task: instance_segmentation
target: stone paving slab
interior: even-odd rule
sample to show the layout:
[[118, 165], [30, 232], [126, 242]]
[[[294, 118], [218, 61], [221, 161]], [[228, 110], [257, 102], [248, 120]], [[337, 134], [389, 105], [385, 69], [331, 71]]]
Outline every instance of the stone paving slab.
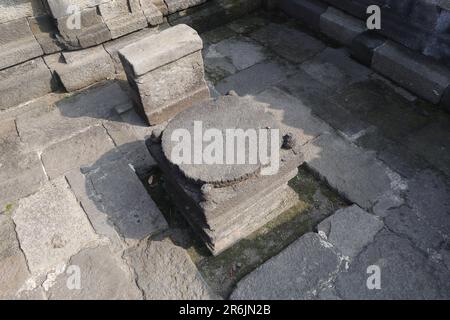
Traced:
[[[86, 249], [73, 256], [68, 263], [66, 270], [55, 279], [53, 284], [48, 290], [47, 295], [49, 300], [131, 300], [142, 299], [142, 294], [134, 282], [131, 274], [124, 262], [114, 256], [107, 246], [101, 246], [96, 248]], [[80, 271], [80, 288], [69, 288], [67, 284], [71, 284], [71, 278], [74, 274], [74, 270]]]
[[34, 195], [21, 199], [13, 213], [13, 219], [16, 226], [16, 230], [21, 247], [25, 254], [31, 273], [35, 275], [45, 274], [59, 265], [66, 263], [70, 257], [84, 247], [94, 244], [99, 240], [94, 232], [86, 216], [69, 187], [64, 177], [49, 182]]
[[212, 293], [193, 263], [190, 259], [185, 250], [175, 245], [169, 239], [161, 240], [152, 240], [144, 240], [137, 246], [129, 249], [125, 251], [124, 256], [128, 263], [133, 266], [137, 284], [144, 294], [144, 298], [149, 300], [156, 299], [165, 299], [169, 300], [178, 299], [194, 300], [207, 299], [215, 299], [218, 297]]
[[325, 45], [320, 41], [296, 29], [284, 25], [271, 23], [267, 26], [258, 30], [251, 34], [251, 37], [267, 46], [277, 54], [282, 57], [294, 63], [300, 63], [314, 56], [325, 48]]
[[78, 134], [75, 136], [52, 145], [44, 150], [41, 157], [46, 172], [50, 179], [53, 179], [62, 175], [66, 172], [79, 167], [93, 163], [115, 147], [113, 142], [103, 126], [95, 126], [90, 128], [86, 131]]
[[363, 21], [346, 14], [345, 13], [330, 6], [320, 17], [320, 31], [328, 36], [333, 40], [337, 40], [340, 44], [348, 46], [351, 45], [353, 39], [360, 34], [364, 32], [367, 28]]
[[382, 229], [384, 225], [382, 221], [375, 216], [368, 213], [354, 204], [353, 206], [343, 209], [337, 211], [330, 217], [321, 222], [318, 226], [319, 235], [329, 242], [345, 256], [352, 258], [359, 254], [364, 247], [373, 241], [374, 236]]
[[[409, 241], [387, 231], [382, 231], [376, 236], [375, 241], [366, 248], [350, 266], [347, 272], [340, 273], [336, 281], [336, 288], [340, 296], [345, 299], [449, 299], [450, 288], [448, 280], [450, 275], [449, 270], [431, 261], [422, 253], [413, 247]], [[372, 265], [379, 266], [381, 273], [381, 290], [369, 290], [366, 284], [368, 276], [367, 268]]]
[[372, 153], [362, 150], [334, 134], [330, 133], [326, 133], [308, 143], [303, 149], [308, 166], [326, 180], [330, 186], [336, 189], [348, 199], [365, 209], [370, 209], [376, 202], [380, 198], [385, 194], [390, 193], [399, 193], [406, 189], [406, 184], [399, 175], [395, 173], [376, 159]]
[[268, 62], [262, 62], [240, 72], [225, 78], [216, 85], [216, 89], [222, 94], [225, 94], [231, 90], [235, 90], [239, 95], [256, 94], [280, 82], [286, 78], [286, 76], [290, 74], [294, 71], [292, 66], [286, 65], [276, 61], [272, 61]]
[[290, 300], [297, 299], [308, 299], [312, 298], [320, 287], [332, 279], [333, 275], [339, 271], [341, 267], [341, 260], [335, 252], [331, 245], [325, 241], [315, 233], [308, 233], [290, 245], [280, 253], [266, 262], [241, 280], [229, 298], [233, 300], [284, 299]]

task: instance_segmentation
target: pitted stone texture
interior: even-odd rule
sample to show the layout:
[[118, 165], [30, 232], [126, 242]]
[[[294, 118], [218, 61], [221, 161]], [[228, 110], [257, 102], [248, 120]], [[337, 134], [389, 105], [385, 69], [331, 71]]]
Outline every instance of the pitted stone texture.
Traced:
[[295, 63], [300, 63], [314, 56], [325, 48], [325, 45], [320, 41], [296, 29], [283, 25], [271, 23], [267, 26], [258, 30], [251, 34], [251, 37], [267, 46], [280, 56]]
[[330, 245], [314, 233], [308, 233], [290, 245], [279, 254], [267, 261], [241, 280], [229, 298], [236, 300], [245, 300], [249, 299], [253, 300], [304, 299], [310, 299], [314, 297], [318, 289], [332, 279], [335, 273], [340, 270], [341, 261]]
[[18, 242], [14, 228], [14, 224], [10, 217], [5, 214], [0, 214], [0, 289], [0, 300], [7, 299], [16, 299], [21, 288], [30, 275], [26, 263], [25, 259]]
[[94, 125], [99, 124], [102, 120], [111, 118], [114, 114], [114, 109], [131, 103], [130, 99], [117, 83], [111, 83], [94, 87], [72, 96], [57, 102], [53, 105], [44, 104], [19, 115], [16, 120], [17, 128], [22, 140], [29, 149], [41, 151], [52, 144], [65, 140], [81, 132]]
[[[158, 9], [164, 16], [168, 15], [168, 9], [166, 4], [164, 0], [150, 0]], [[141, 0], [141, 5], [144, 9], [145, 8], [145, 4], [142, 3], [147, 1], [149, 0]]]
[[70, 92], [83, 88], [100, 81], [113, 77], [115, 73], [115, 69], [112, 59], [102, 46], [86, 49], [80, 51], [66, 52], [62, 55], [58, 53], [58, 54], [47, 56], [44, 58], [47, 64], [59, 77], [66, 90]]
[[368, 213], [354, 204], [353, 206], [339, 210], [330, 217], [321, 222], [318, 226], [319, 235], [321, 235], [344, 255], [352, 258], [361, 252], [363, 248], [373, 241], [374, 237], [384, 226], [382, 221], [375, 216]]
[[[84, 250], [72, 257], [69, 262], [66, 271], [55, 279], [55, 283], [47, 293], [48, 299], [53, 300], [129, 300], [142, 299], [142, 295], [132, 278], [123, 261], [118, 258], [113, 257], [112, 253], [105, 245], [100, 247]], [[69, 266], [76, 266], [80, 268], [81, 283], [81, 288], [68, 288], [68, 284], [73, 276], [73, 271]]]
[[26, 17], [37, 16], [43, 14], [45, 11], [42, 5], [41, 0], [2, 0], [0, 3], [0, 24], [13, 20], [15, 20]]
[[113, 242], [116, 240], [110, 226], [114, 227], [120, 237], [130, 243], [148, 236], [156, 234], [167, 228], [167, 223], [156, 205], [146, 191], [136, 174], [125, 161], [109, 161], [108, 157], [114, 155], [108, 154], [89, 167], [85, 167], [81, 169], [85, 177], [77, 177], [77, 172], [68, 174], [69, 183], [74, 185], [74, 192], [81, 202], [97, 231], [110, 237]]
[[62, 50], [62, 45], [57, 39], [58, 31], [52, 20], [50, 16], [46, 15], [41, 15], [43, 16], [28, 18], [29, 24], [32, 32], [36, 38], [42, 49], [45, 54], [51, 54]]
[[346, 14], [343, 12], [332, 7], [329, 7], [325, 13], [320, 16], [320, 28], [321, 32], [343, 45], [349, 46], [352, 42], [355, 37], [363, 32], [367, 29], [363, 21]]
[[14, 221], [19, 241], [27, 259], [30, 270], [33, 274], [44, 274], [64, 263], [74, 254], [84, 247], [97, 243], [98, 238], [93, 231], [90, 223], [67, 184], [66, 180], [62, 177], [48, 183], [34, 195], [20, 200], [13, 214]]
[[98, 7], [102, 17], [111, 33], [111, 37], [114, 39], [119, 37], [144, 28], [147, 26], [147, 20], [142, 11], [138, 0], [115, 0], [102, 4]]
[[[38, 58], [10, 68], [0, 71], [0, 109], [4, 109], [44, 95], [52, 91], [52, 75], [42, 59]], [[27, 82], [23, 80], [27, 78]]]
[[39, 44], [31, 31], [30, 27], [26, 18], [24, 18], [2, 24], [0, 32], [0, 70], [20, 63], [42, 55], [43, 52]]
[[[449, 299], [450, 290], [448, 280], [450, 275], [448, 269], [429, 260], [424, 254], [413, 247], [408, 240], [383, 230], [376, 237], [375, 241], [366, 248], [350, 265], [349, 271], [339, 274], [336, 283], [336, 287], [340, 295], [344, 299]], [[381, 290], [369, 290], [367, 286], [367, 268], [372, 265], [379, 266], [381, 273]]]
[[[244, 133], [248, 130], [255, 130], [256, 134], [255, 138], [259, 141], [260, 130], [264, 130], [264, 134], [268, 134], [267, 129], [279, 129], [279, 126], [275, 118], [269, 113], [265, 112], [264, 105], [259, 104], [248, 98], [243, 98], [232, 96], [218, 97], [218, 99], [200, 103], [176, 116], [168, 125], [163, 133], [162, 142], [162, 147], [166, 158], [171, 161], [172, 157], [172, 153], [179, 156], [176, 149], [178, 142], [173, 141], [173, 135], [179, 129], [185, 129], [190, 133], [192, 146], [195, 146], [198, 142], [203, 143], [203, 148], [208, 146], [211, 142], [197, 141], [192, 141], [195, 137], [195, 121], [201, 121], [203, 127], [199, 130], [218, 129], [222, 135], [224, 146], [226, 141], [226, 130], [231, 128], [242, 129]], [[198, 164], [203, 162], [203, 158], [199, 161], [194, 159], [196, 151], [192, 147], [191, 154], [192, 164], [178, 164], [178, 167], [187, 178], [200, 183], [207, 183], [220, 185], [234, 183], [252, 176], [258, 175], [263, 166], [259, 161], [252, 165], [250, 161], [250, 148], [246, 147], [244, 156], [241, 150], [237, 149], [240, 145], [235, 142], [234, 158], [233, 164], [226, 164], [226, 159], [222, 159], [222, 164]], [[243, 164], [236, 164], [236, 156], [243, 157]], [[278, 146], [280, 146], [280, 138], [278, 135]], [[268, 150], [269, 153], [275, 150]], [[225, 157], [225, 151], [222, 156]]]
[[350, 143], [334, 134], [323, 134], [316, 139], [309, 142], [302, 150], [305, 154], [305, 159], [309, 167], [318, 174], [348, 199], [365, 209], [369, 209], [376, 203], [379, 198], [388, 193], [398, 194], [406, 189], [406, 183], [401, 179], [399, 175], [393, 172], [383, 164], [371, 153], [358, 148]]
[[415, 94], [433, 103], [438, 104], [445, 90], [450, 85], [450, 71], [432, 60], [398, 45], [393, 42], [389, 41], [375, 50], [372, 66], [376, 71], [391, 79]]
[[168, 8], [168, 13], [170, 14], [187, 9], [191, 7], [199, 5], [206, 2], [208, 0], [165, 0], [165, 2]]
[[202, 41], [195, 30], [185, 25], [177, 25], [154, 35], [151, 35], [125, 47], [118, 52], [127, 71], [129, 71], [134, 78], [142, 76], [151, 71], [167, 64], [178, 60], [190, 54], [201, 50], [203, 46]]
[[44, 150], [41, 157], [46, 171], [50, 179], [58, 177], [69, 171], [84, 165], [88, 165], [96, 161], [109, 151], [115, 147], [103, 126], [95, 126], [71, 138], [52, 145]]
[[209, 299], [216, 299], [217, 297], [212, 293], [193, 263], [184, 249], [175, 245], [170, 240], [166, 239], [161, 241], [155, 240], [144, 240], [137, 246], [129, 249], [124, 253], [124, 257], [135, 271], [136, 282], [144, 293], [144, 297], [149, 300], [156, 299], [165, 299], [169, 300], [180, 299], [192, 300]]

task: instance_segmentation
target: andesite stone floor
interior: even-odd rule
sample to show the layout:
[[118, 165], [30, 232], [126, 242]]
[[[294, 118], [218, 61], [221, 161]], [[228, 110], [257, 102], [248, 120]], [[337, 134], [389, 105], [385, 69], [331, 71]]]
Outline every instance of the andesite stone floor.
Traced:
[[[153, 129], [146, 126], [133, 110], [125, 80], [107, 81], [73, 94], [55, 93], [0, 113], [0, 299], [260, 299], [450, 299], [450, 121], [449, 116], [352, 60], [346, 50], [279, 14], [257, 13], [203, 34], [205, 68], [212, 95], [224, 94], [230, 90], [271, 105], [270, 110], [302, 145], [306, 162], [290, 185], [297, 192], [298, 204], [247, 238], [218, 256], [212, 257], [183, 220], [164, 190], [164, 180], [143, 143]], [[367, 280], [374, 265], [381, 272], [380, 289], [368, 290]], [[73, 281], [79, 271], [81, 282]]]

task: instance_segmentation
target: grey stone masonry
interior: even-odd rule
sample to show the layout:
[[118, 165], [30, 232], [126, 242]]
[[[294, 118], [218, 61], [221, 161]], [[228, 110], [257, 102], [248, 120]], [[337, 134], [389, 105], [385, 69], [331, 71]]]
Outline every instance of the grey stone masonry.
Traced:
[[113, 78], [115, 74], [115, 70], [113, 62], [110, 56], [101, 45], [100, 46], [78, 51], [65, 52], [61, 54], [59, 53], [44, 57], [45, 61], [52, 71], [56, 73], [67, 91], [71, 92], [88, 86], [95, 83], [109, 78]]
[[398, 83], [403, 87], [423, 98], [435, 104], [439, 103], [444, 92], [450, 83], [450, 71], [446, 68], [430, 59], [389, 41], [376, 49], [373, 58], [372, 66], [376, 71]]
[[15, 20], [2, 24], [0, 30], [0, 70], [20, 63], [42, 55], [43, 53], [42, 49], [31, 31], [30, 27], [26, 18]]
[[28, 61], [22, 64], [0, 71], [0, 110], [25, 102], [34, 98], [42, 96], [52, 91], [52, 75], [50, 71], [47, 67], [41, 57], [37, 59]]
[[165, 0], [166, 3], [168, 8], [168, 13], [170, 14], [174, 13], [178, 11], [184, 10], [194, 6], [199, 5], [209, 0]]
[[366, 30], [366, 26], [362, 21], [344, 13], [330, 6], [325, 13], [320, 16], [320, 31], [333, 39], [338, 41], [340, 44], [348, 46], [352, 43], [353, 38], [360, 34]]
[[57, 39], [58, 30], [53, 22], [52, 18], [48, 15], [41, 15], [43, 16], [27, 18], [31, 29], [33, 33], [45, 54], [51, 54], [62, 50], [62, 45]]
[[44, 13], [45, 11], [43, 6], [41, 0], [2, 0], [0, 3], [0, 24], [10, 21], [19, 19], [27, 17], [38, 16]]
[[[209, 90], [204, 79], [204, 70], [201, 50], [203, 46], [202, 41], [195, 30], [185, 25], [176, 25], [157, 34], [146, 37], [120, 50], [119, 54], [133, 92], [133, 96], [137, 103], [139, 113], [145, 114], [150, 124], [156, 124], [166, 121], [181, 111], [190, 107], [193, 103], [209, 98]], [[170, 91], [165, 90], [170, 87]]]
[[319, 288], [331, 280], [336, 273], [340, 271], [342, 262], [341, 258], [337, 254], [330, 243], [327, 242], [315, 233], [307, 233], [290, 245], [279, 254], [266, 262], [240, 281], [230, 297], [233, 300], [262, 300], [266, 299], [270, 300], [287, 299], [309, 299], [313, 297]]
[[315, 0], [278, 0], [278, 7], [288, 14], [295, 18], [299, 19], [309, 27], [315, 30], [320, 30], [321, 15], [328, 9], [328, 5], [321, 1]]

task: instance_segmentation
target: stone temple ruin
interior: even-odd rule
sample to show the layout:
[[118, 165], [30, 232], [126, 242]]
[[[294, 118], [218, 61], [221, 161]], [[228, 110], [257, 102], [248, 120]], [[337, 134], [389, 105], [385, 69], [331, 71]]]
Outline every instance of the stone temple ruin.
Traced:
[[[449, 299], [450, 169], [450, 119], [450, 2], [446, 0], [0, 0], [0, 299], [352, 299]], [[367, 290], [367, 266], [382, 261], [383, 290]], [[66, 285], [70, 265], [80, 265], [82, 290], [69, 290]], [[367, 18], [379, 9], [382, 27], [368, 30]]]

